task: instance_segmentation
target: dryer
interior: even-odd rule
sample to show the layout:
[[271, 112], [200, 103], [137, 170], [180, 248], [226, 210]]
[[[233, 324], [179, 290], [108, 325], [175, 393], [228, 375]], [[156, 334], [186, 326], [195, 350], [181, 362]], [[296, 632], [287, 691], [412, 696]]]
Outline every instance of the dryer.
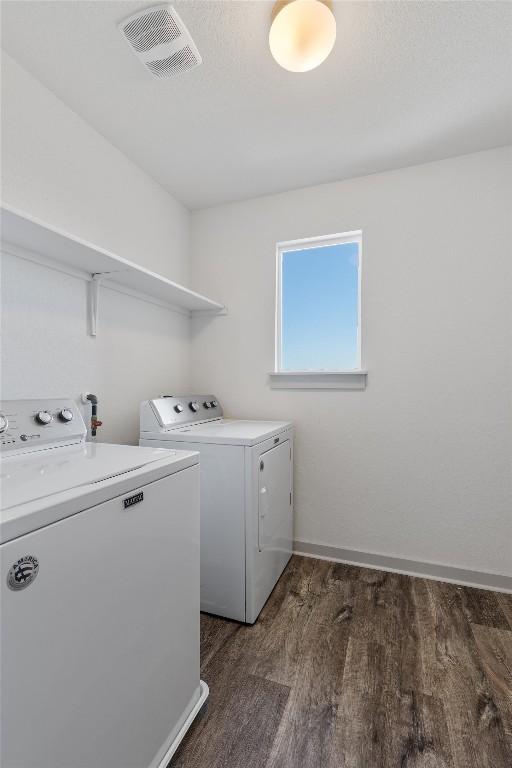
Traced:
[[162, 397], [142, 402], [140, 412], [140, 445], [198, 451], [200, 456], [201, 513], [200, 518], [201, 574], [201, 610], [245, 623], [254, 623], [291, 556], [293, 539], [293, 426], [290, 422], [224, 419], [221, 405], [215, 395], [182, 395]]

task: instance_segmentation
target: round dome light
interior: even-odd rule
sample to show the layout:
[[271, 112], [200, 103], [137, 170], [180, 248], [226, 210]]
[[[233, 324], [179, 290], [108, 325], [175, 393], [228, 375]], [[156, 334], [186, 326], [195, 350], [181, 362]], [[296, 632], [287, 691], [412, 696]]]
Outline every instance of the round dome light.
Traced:
[[287, 70], [294, 72], [304, 72], [316, 68], [328, 57], [334, 45], [336, 37], [336, 21], [332, 11], [332, 0], [279, 0], [274, 6], [272, 14], [272, 22], [269, 35], [270, 50], [277, 63]]

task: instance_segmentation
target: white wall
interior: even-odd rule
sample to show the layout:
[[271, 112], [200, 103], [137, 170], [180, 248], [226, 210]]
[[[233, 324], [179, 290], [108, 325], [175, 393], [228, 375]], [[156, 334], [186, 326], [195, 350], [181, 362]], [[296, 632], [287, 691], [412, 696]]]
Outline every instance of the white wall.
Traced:
[[3, 398], [64, 397], [78, 397], [82, 391], [95, 392], [100, 398], [100, 417], [105, 423], [98, 433], [98, 440], [109, 442], [137, 443], [139, 436], [138, 406], [141, 400], [168, 392], [170, 388], [184, 391], [189, 385], [189, 318], [160, 307], [105, 288], [101, 289], [100, 300], [101, 313], [98, 336], [93, 338], [87, 334], [87, 287], [85, 281], [3, 253], [2, 262], [2, 394]]
[[94, 243], [162, 274], [179, 283], [187, 284], [189, 276], [188, 250], [190, 219], [188, 211], [145, 173], [7, 55], [2, 53], [2, 197], [3, 201], [55, 226]]
[[[171, 390], [185, 389], [189, 386], [190, 331], [188, 318], [165, 309], [101, 288], [100, 330], [96, 339], [86, 336], [86, 283], [22, 260], [5, 257], [3, 287], [2, 397], [77, 396], [85, 390], [97, 393], [101, 400], [101, 412], [105, 423], [100, 439], [123, 442], [138, 441], [138, 401]], [[2, 55], [2, 200], [42, 220], [183, 283], [188, 283], [190, 216], [187, 210], [7, 55]]]
[[[194, 320], [193, 383], [197, 391], [212, 391], [224, 402], [230, 415], [290, 419], [296, 424], [296, 539], [325, 545], [503, 574], [512, 574], [512, 417], [511, 382], [512, 319], [511, 148], [507, 148], [204, 210], [193, 216], [193, 278], [195, 289], [214, 295], [228, 306], [229, 314], [209, 323]], [[267, 384], [267, 372], [273, 369], [274, 346], [275, 242], [356, 229], [363, 230], [363, 328], [364, 364], [370, 369], [366, 391], [272, 391]]]
[[[193, 286], [228, 304], [229, 316], [195, 322], [193, 345], [193, 387], [216, 392], [231, 415], [293, 419], [297, 428], [296, 473], [296, 539], [340, 547], [505, 574], [512, 574], [511, 283], [511, 151], [502, 149], [427, 165], [283, 194], [202, 211], [193, 216]], [[136, 442], [138, 402], [145, 397], [190, 387], [188, 318], [102, 288], [100, 334], [95, 340], [86, 334], [86, 283], [8, 255], [3, 262], [2, 397], [77, 396], [83, 389], [99, 393], [104, 424], [102, 440]], [[184, 208], [10, 58], [3, 57], [2, 199], [10, 205], [187, 284], [190, 217]], [[271, 391], [266, 380], [274, 355], [275, 242], [360, 228], [363, 232], [364, 361], [370, 371], [367, 391]]]

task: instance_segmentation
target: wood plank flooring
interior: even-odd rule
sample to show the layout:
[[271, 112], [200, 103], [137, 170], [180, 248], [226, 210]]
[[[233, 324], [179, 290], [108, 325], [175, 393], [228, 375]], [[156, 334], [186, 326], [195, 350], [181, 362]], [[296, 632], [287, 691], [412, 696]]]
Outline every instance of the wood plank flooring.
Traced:
[[378, 571], [294, 556], [283, 574], [256, 624], [252, 628], [204, 614], [201, 619], [202, 675], [211, 688], [208, 704], [192, 727], [172, 762], [171, 768], [512, 768], [512, 596]]

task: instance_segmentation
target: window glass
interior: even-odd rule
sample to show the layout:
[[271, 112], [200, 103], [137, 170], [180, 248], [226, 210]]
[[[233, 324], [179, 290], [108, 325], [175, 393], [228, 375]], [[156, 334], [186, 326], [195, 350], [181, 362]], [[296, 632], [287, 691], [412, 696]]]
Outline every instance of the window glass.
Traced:
[[330, 370], [349, 370], [360, 368], [359, 335], [359, 241], [354, 241], [292, 250], [281, 250], [281, 317], [280, 370], [287, 371]]

